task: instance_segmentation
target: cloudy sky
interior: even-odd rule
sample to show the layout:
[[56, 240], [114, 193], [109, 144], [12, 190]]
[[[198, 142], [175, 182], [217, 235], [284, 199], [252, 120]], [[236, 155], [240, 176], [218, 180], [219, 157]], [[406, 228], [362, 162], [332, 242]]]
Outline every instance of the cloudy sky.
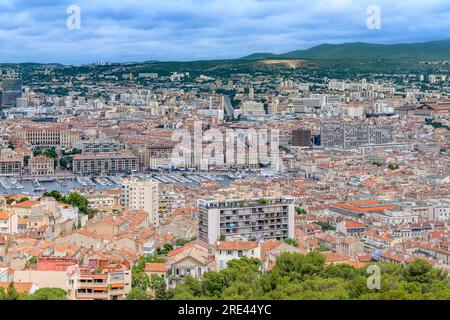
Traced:
[[[379, 43], [397, 43], [449, 39], [450, 35], [450, 0], [239, 0], [27, 0], [0, 0], [0, 62], [54, 62], [70, 64], [90, 63], [101, 60], [117, 62], [156, 60], [166, 61], [207, 59], [236, 58], [256, 52], [268, 52], [279, 53], [306, 48], [323, 43], [338, 43], [356, 41]], [[367, 24], [368, 15], [367, 10], [370, 5], [377, 5], [381, 10], [381, 29], [368, 29]], [[80, 7], [80, 28], [73, 28], [75, 19], [66, 11], [71, 4]], [[67, 27], [67, 19], [72, 27]]]

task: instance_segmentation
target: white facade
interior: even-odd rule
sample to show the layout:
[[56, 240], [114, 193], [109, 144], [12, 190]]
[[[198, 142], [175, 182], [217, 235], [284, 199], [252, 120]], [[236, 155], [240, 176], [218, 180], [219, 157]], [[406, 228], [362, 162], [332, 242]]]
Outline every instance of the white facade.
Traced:
[[435, 220], [442, 221], [450, 219], [450, 203], [443, 203], [439, 205], [434, 207], [433, 210], [433, 216]]
[[1, 212], [0, 215], [0, 233], [9, 234], [18, 232], [18, 215], [11, 212]]
[[222, 250], [218, 247], [215, 252], [216, 270], [217, 271], [227, 268], [228, 262], [235, 259], [239, 259], [243, 257], [261, 259], [261, 250], [260, 245], [253, 248], [236, 248], [229, 250]]
[[150, 220], [156, 228], [159, 224], [159, 205], [158, 182], [150, 179], [143, 180], [139, 179], [135, 179], [123, 179], [121, 187], [121, 205], [127, 209], [130, 210], [136, 209], [148, 212], [150, 216]]
[[371, 213], [370, 216], [375, 219], [390, 225], [394, 225], [406, 223], [415, 223], [419, 221], [419, 216], [418, 214], [414, 212], [410, 212], [410, 210], [398, 209], [394, 210], [386, 210], [385, 209], [384, 214], [378, 213]]
[[10, 275], [9, 271], [9, 268], [0, 268], [0, 282], [8, 283], [14, 278]]
[[289, 197], [283, 197], [281, 198], [255, 199], [246, 200], [240, 199], [228, 199], [223, 201], [213, 200], [199, 200], [199, 238], [212, 244], [218, 241], [221, 235], [228, 237], [236, 237], [240, 236], [247, 240], [261, 240], [294, 238], [294, 208], [293, 199]]

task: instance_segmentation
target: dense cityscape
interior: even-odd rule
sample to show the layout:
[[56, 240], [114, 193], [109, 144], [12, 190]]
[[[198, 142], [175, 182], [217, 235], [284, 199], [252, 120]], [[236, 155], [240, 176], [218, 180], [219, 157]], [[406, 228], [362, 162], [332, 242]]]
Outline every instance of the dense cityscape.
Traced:
[[[168, 296], [193, 297], [184, 281], [204, 281], [204, 274], [225, 270], [232, 259], [243, 257], [257, 261], [251, 271], [265, 274], [278, 266], [278, 259], [310, 259], [319, 251], [323, 259], [318, 262], [322, 268], [349, 266], [357, 273], [371, 263], [392, 263], [406, 268], [418, 260], [425, 260], [432, 268], [449, 270], [448, 224], [450, 217], [450, 108], [448, 68], [435, 74], [382, 74], [369, 78], [357, 77], [333, 79], [314, 76], [320, 66], [309, 67], [301, 60], [263, 60], [257, 62], [262, 70], [251, 73], [231, 70], [228, 75], [202, 74], [180, 70], [163, 74], [152, 72], [152, 64], [134, 65], [106, 64], [77, 67], [44, 65], [2, 67], [1, 175], [0, 278], [6, 290], [11, 280], [18, 293], [31, 295], [40, 288], [59, 288], [67, 299], [117, 299]], [[180, 139], [190, 137], [186, 148], [177, 148]], [[200, 137], [199, 154], [189, 148]], [[201, 135], [189, 135], [197, 125]], [[307, 255], [303, 258], [291, 257], [285, 253]]]
[[99, 62], [75, 65], [55, 63], [0, 63], [0, 300], [371, 300], [450, 300], [450, 52], [450, 40], [411, 44], [373, 45], [354, 43], [321, 46], [285, 54], [258, 53], [232, 60], [206, 60], [187, 62]]

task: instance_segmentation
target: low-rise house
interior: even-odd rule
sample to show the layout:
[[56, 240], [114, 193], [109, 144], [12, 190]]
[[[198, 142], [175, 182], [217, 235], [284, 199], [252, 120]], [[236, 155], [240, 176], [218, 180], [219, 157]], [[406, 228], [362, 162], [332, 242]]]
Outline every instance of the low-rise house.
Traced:
[[434, 245], [426, 243], [419, 245], [416, 251], [423, 254], [431, 258], [433, 258], [437, 260], [442, 261], [443, 264], [448, 265], [450, 264], [450, 252], [448, 244], [446, 245], [448, 246], [438, 245]]
[[401, 242], [401, 239], [396, 239], [392, 238], [389, 234], [379, 234], [372, 232], [366, 232], [362, 234], [362, 240], [364, 252], [374, 254], [378, 252], [381, 252], [390, 248]]
[[55, 244], [59, 244], [66, 243], [74, 244], [80, 247], [94, 249], [101, 249], [106, 241], [105, 237], [100, 236], [95, 233], [87, 231], [88, 230], [75, 230], [58, 237], [55, 241]]
[[325, 258], [325, 265], [329, 265], [332, 264], [337, 265], [342, 264], [346, 264], [354, 266], [362, 266], [363, 264], [357, 262], [355, 258], [354, 258], [350, 255], [342, 253], [328, 252], [324, 252], [322, 253]]
[[393, 263], [406, 265], [407, 264], [415, 261], [416, 260], [413, 256], [409, 255], [404, 252], [403, 251], [392, 248], [392, 249], [385, 250], [387, 251], [381, 253], [379, 257], [379, 262]]
[[340, 222], [336, 225], [336, 231], [344, 234], [351, 235], [360, 235], [367, 230], [366, 226], [365, 226], [361, 223], [355, 221], [349, 220], [345, 220]]
[[215, 268], [215, 262], [211, 247], [208, 243], [200, 240], [195, 240], [180, 248], [170, 251], [167, 256], [167, 263], [169, 267], [168, 283], [170, 287], [174, 287], [179, 283], [184, 281], [187, 275], [189, 275], [197, 279], [201, 279], [204, 273]]
[[277, 240], [268, 240], [260, 244], [261, 252], [261, 258], [260, 256], [261, 264], [261, 268], [262, 272], [266, 272], [271, 270], [275, 264], [279, 256], [284, 253], [301, 253], [301, 250], [298, 248], [281, 241]]
[[254, 258], [260, 259], [261, 255], [261, 250], [260, 246], [258, 242], [248, 241], [221, 241], [216, 243], [215, 252], [216, 270], [219, 271], [227, 267], [228, 261], [235, 259], [239, 259], [243, 257]]
[[335, 236], [331, 234], [327, 233], [318, 233], [320, 234], [315, 234], [314, 237], [317, 241], [319, 245], [319, 246], [331, 249], [332, 251], [336, 251], [337, 246], [338, 242], [338, 238]]
[[8, 211], [0, 211], [0, 233], [8, 234], [17, 233], [18, 231], [18, 219], [17, 215], [12, 212]]
[[165, 281], [167, 278], [167, 274], [169, 270], [168, 266], [164, 263], [147, 263], [146, 262], [144, 271], [149, 277], [150, 278], [157, 276], [162, 277]]

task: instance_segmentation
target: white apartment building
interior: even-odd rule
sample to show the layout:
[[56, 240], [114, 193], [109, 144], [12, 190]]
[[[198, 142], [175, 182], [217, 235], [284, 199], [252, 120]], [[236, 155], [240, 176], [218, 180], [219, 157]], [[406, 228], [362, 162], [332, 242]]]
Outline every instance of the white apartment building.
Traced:
[[18, 223], [18, 219], [17, 215], [11, 212], [7, 211], [0, 211], [0, 233], [6, 234], [17, 233]]
[[373, 218], [385, 224], [390, 225], [396, 225], [406, 223], [415, 223], [419, 221], [419, 214], [410, 210], [403, 208], [399, 208], [390, 210], [386, 210], [382, 213], [373, 212], [369, 215]]
[[8, 283], [12, 281], [13, 279], [12, 272], [10, 268], [6, 267], [0, 267], [0, 283]]
[[158, 182], [151, 179], [144, 179], [130, 178], [122, 180], [120, 197], [122, 206], [128, 210], [135, 210], [133, 209], [143, 210], [149, 213], [150, 220], [156, 228], [159, 224], [159, 205]]
[[198, 224], [199, 238], [212, 244], [218, 241], [221, 236], [230, 237], [241, 237], [247, 240], [267, 240], [272, 239], [283, 240], [287, 238], [294, 238], [294, 199], [290, 197], [276, 197], [278, 198], [230, 199], [223, 200], [211, 199], [202, 199], [198, 201], [199, 211]]
[[444, 221], [450, 219], [450, 199], [431, 199], [427, 201], [429, 202], [433, 212], [432, 218], [435, 220], [440, 221]]

